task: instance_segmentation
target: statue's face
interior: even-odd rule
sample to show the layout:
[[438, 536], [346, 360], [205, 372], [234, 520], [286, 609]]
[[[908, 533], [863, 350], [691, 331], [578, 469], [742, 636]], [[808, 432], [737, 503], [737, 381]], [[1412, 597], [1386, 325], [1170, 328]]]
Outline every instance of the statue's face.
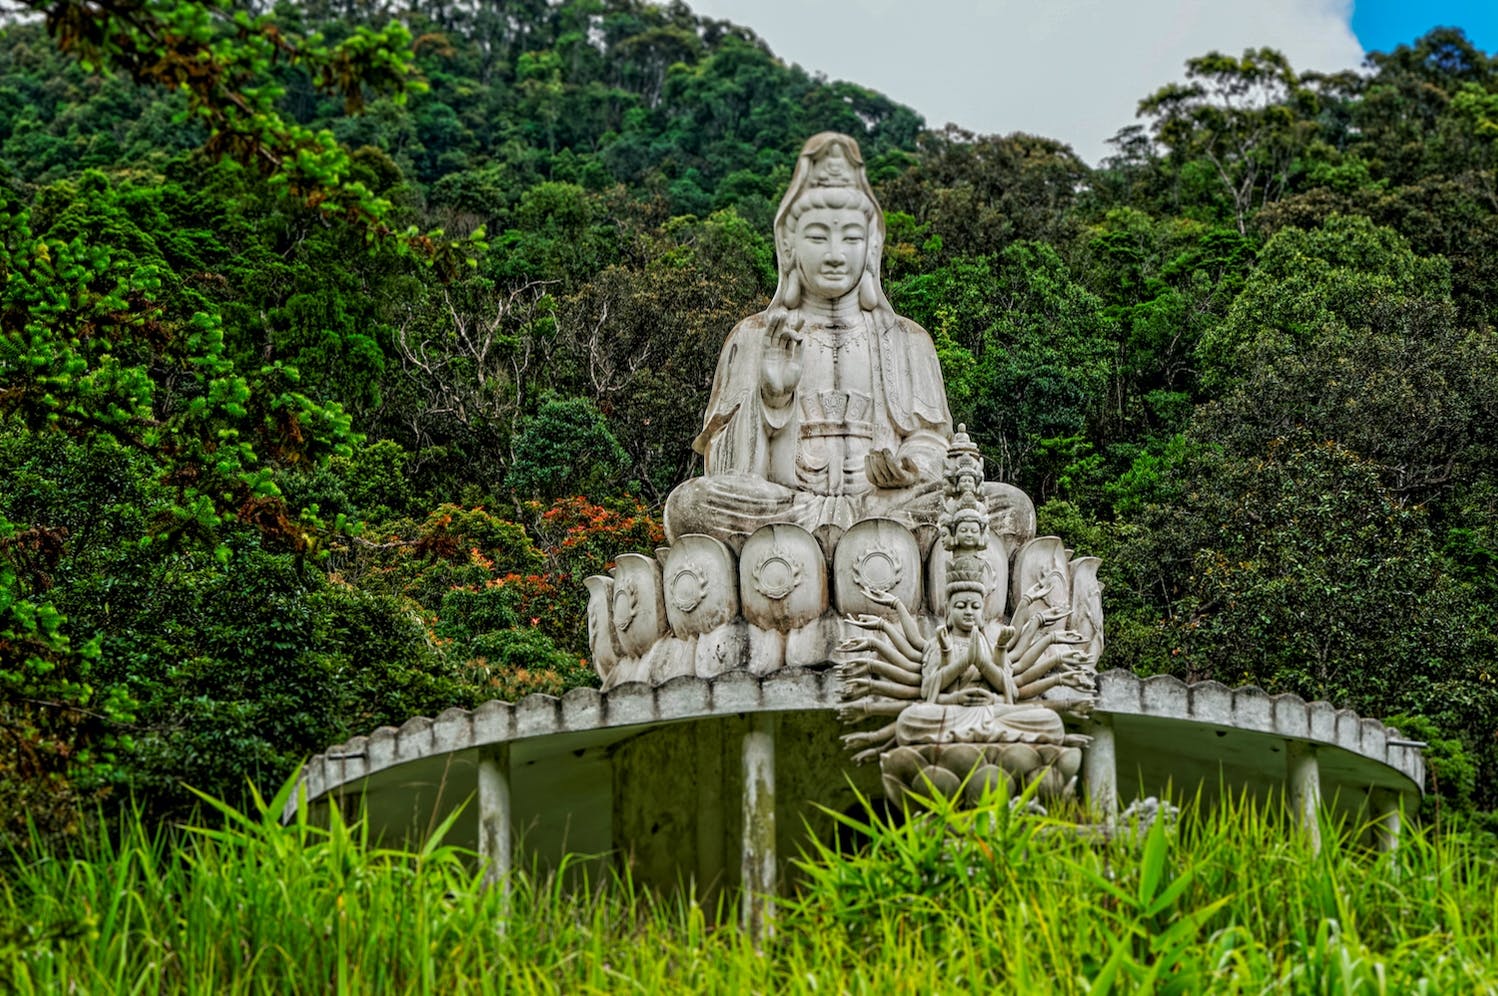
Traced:
[[979, 522], [971, 520], [964, 520], [957, 523], [954, 536], [954, 541], [957, 546], [970, 547], [976, 547], [981, 546], [981, 531]]
[[793, 245], [795, 261], [801, 275], [804, 291], [816, 296], [829, 299], [841, 297], [857, 287], [864, 271], [867, 255], [867, 223], [862, 213], [855, 208], [811, 208], [802, 215], [795, 231]]
[[979, 593], [967, 591], [953, 592], [948, 601], [948, 624], [960, 632], [965, 633], [976, 629], [982, 619], [983, 599]]

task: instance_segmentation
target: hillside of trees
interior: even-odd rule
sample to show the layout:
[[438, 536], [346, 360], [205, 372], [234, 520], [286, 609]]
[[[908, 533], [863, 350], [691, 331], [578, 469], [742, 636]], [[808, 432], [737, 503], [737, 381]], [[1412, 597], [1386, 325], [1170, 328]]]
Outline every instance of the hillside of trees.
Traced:
[[1443, 29], [1334, 77], [1299, 73], [1273, 50], [1202, 55], [1178, 83], [1146, 95], [1098, 169], [1047, 137], [938, 131], [880, 93], [787, 66], [747, 29], [632, 0], [197, 5], [48, 3], [0, 30], [0, 834], [20, 842], [27, 816], [48, 833], [69, 834], [95, 803], [133, 799], [162, 817], [193, 803], [187, 785], [226, 797], [279, 780], [324, 745], [413, 714], [589, 683], [581, 578], [661, 541], [658, 512], [672, 484], [698, 471], [691, 449], [723, 336], [774, 291], [770, 217], [803, 139], [825, 129], [858, 137], [887, 217], [886, 286], [893, 304], [936, 337], [952, 406], [1001, 476], [1036, 497], [1042, 528], [1103, 559], [1110, 644], [1101, 665], [1292, 692], [1388, 718], [1424, 740], [1441, 805], [1484, 822], [1498, 801], [1498, 300], [1498, 62]]

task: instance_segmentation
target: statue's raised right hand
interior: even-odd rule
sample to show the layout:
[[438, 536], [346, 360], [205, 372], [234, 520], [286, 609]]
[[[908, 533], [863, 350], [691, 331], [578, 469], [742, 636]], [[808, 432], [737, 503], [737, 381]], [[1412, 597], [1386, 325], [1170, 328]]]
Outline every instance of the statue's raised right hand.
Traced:
[[781, 318], [770, 323], [762, 364], [763, 389], [767, 397], [779, 401], [787, 399], [799, 382], [802, 370], [802, 353], [804, 337], [801, 331], [802, 320], [798, 317], [793, 320], [788, 318]]

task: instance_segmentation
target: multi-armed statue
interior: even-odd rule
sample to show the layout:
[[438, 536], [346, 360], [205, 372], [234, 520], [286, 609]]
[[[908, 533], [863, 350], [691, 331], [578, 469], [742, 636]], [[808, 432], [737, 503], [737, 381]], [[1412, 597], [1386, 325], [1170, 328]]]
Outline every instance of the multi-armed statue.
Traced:
[[685, 673], [706, 677], [740, 667], [760, 675], [787, 666], [822, 667], [841, 659], [846, 719], [883, 716], [886, 727], [848, 737], [861, 759], [881, 758], [889, 791], [987, 785], [1005, 771], [1016, 781], [1045, 771], [1047, 795], [1065, 791], [1080, 755], [1060, 716], [1088, 709], [1103, 630], [1095, 558], [1073, 560], [1055, 537], [1035, 538], [1035, 513], [1029, 497], [1009, 484], [984, 481], [983, 462], [963, 431], [954, 435], [936, 351], [927, 332], [891, 309], [879, 280], [885, 226], [853, 138], [826, 132], [807, 141], [774, 221], [779, 285], [768, 310], [739, 322], [723, 346], [702, 431], [692, 445], [704, 458], [705, 474], [679, 485], [667, 499], [665, 526], [670, 545], [651, 558], [622, 554], [611, 577], [588, 578], [591, 651], [606, 689], [630, 681], [660, 683]]

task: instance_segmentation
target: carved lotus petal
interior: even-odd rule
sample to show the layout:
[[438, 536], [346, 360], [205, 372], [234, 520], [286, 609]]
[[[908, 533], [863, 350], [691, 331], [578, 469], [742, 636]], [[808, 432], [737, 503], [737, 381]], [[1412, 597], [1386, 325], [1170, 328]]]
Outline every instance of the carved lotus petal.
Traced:
[[890, 519], [866, 519], [854, 524], [841, 538], [834, 552], [833, 563], [834, 593], [838, 612], [845, 614], [876, 614], [888, 617], [894, 615], [891, 608], [869, 598], [868, 593], [893, 595], [913, 613], [919, 611], [921, 590], [920, 552], [915, 536], [903, 525]]
[[622, 554], [617, 558], [612, 598], [613, 624], [620, 649], [625, 656], [639, 657], [647, 653], [656, 642], [669, 632], [666, 623], [660, 567], [653, 558], [637, 554]]
[[924, 764], [923, 758], [915, 748], [910, 746], [900, 746], [881, 755], [880, 762], [883, 771], [905, 783], [910, 783]]
[[1072, 562], [1070, 566], [1072, 611], [1066, 626], [1082, 635], [1083, 639], [1078, 648], [1096, 662], [1104, 648], [1102, 601], [1102, 585], [1097, 576], [1100, 560], [1095, 557], [1083, 557]]
[[939, 763], [960, 778], [965, 778], [984, 761], [985, 755], [981, 745], [960, 743], [944, 746], [939, 758]]
[[994, 796], [1007, 787], [1012, 793], [1013, 782], [1001, 768], [991, 764], [983, 764], [973, 771], [966, 784], [965, 796], [969, 804], [976, 805], [982, 802], [986, 796]]
[[777, 523], [761, 527], [745, 542], [739, 561], [740, 598], [744, 617], [757, 627], [785, 632], [813, 621], [826, 609], [826, 564], [820, 547], [811, 534], [796, 525]]
[[733, 555], [725, 544], [712, 537], [700, 534], [680, 536], [663, 558], [666, 613], [672, 630], [682, 637], [705, 633], [729, 621], [738, 614], [738, 580]]
[[1002, 744], [998, 752], [998, 762], [1005, 770], [1023, 778], [1037, 770], [1042, 764], [1041, 756], [1035, 747], [1021, 743]]
[[620, 657], [612, 617], [613, 579], [597, 574], [584, 580], [589, 592], [589, 600], [587, 612], [590, 655], [595, 670], [601, 678], [606, 680]]
[[1060, 607], [1070, 603], [1070, 571], [1063, 543], [1058, 537], [1049, 536], [1036, 538], [1024, 544], [1015, 555], [1011, 575], [1010, 604], [1017, 607], [1024, 592], [1039, 582], [1048, 580], [1051, 588], [1041, 601], [1048, 607]]
[[932, 796], [939, 795], [948, 799], [955, 798], [961, 789], [961, 779], [946, 768], [929, 765], [919, 771], [916, 781], [910, 787], [917, 795]]

